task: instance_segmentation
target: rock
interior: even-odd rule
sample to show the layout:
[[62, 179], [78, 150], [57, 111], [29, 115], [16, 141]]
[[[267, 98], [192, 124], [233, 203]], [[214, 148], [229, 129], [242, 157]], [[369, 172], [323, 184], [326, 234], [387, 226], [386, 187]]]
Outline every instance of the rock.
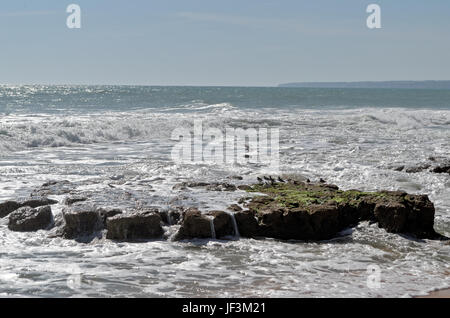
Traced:
[[21, 206], [21, 204], [15, 201], [5, 201], [7, 202], [0, 203], [0, 218], [2, 218], [8, 215], [12, 212], [20, 208]]
[[223, 238], [233, 236], [237, 235], [236, 234], [234, 228], [232, 216], [230, 214], [223, 211], [212, 211], [207, 214], [213, 217], [213, 223], [214, 225], [216, 238]]
[[100, 212], [97, 208], [91, 205], [85, 204], [76, 204], [71, 206], [63, 208], [62, 210], [65, 223], [63, 233], [63, 237], [69, 239], [76, 239], [80, 238], [89, 237], [95, 235], [104, 228], [103, 223], [103, 217]]
[[61, 195], [69, 193], [75, 189], [76, 185], [67, 180], [64, 180], [60, 181], [49, 181], [45, 183], [40, 187], [36, 189], [32, 192], [32, 196], [40, 196], [57, 195]]
[[169, 219], [168, 220], [168, 224], [173, 225], [173, 224], [177, 224], [181, 221], [182, 217], [182, 213], [184, 212], [178, 209], [173, 209], [168, 211], [168, 215]]
[[439, 157], [431, 156], [428, 158], [429, 162], [419, 164], [414, 166], [410, 166], [405, 168], [405, 166], [397, 167], [393, 167], [394, 170], [399, 171], [404, 171], [408, 173], [416, 173], [420, 172], [427, 171], [434, 173], [450, 173], [450, 160], [444, 157]]
[[260, 236], [259, 224], [254, 212], [247, 210], [245, 211], [239, 212], [234, 214], [234, 215], [239, 232], [239, 234], [243, 237], [248, 237], [252, 238]]
[[[374, 211], [375, 219], [377, 220], [380, 227], [385, 229], [389, 232], [396, 233], [403, 233], [412, 234], [419, 238], [440, 238], [441, 236], [434, 231], [434, 223], [435, 209], [433, 204], [426, 195], [409, 195], [405, 193], [390, 193], [391, 195], [390, 199], [383, 198], [376, 205]], [[396, 198], [393, 201], [392, 197]]]
[[136, 212], [120, 214], [107, 219], [106, 223], [107, 229], [106, 239], [127, 241], [140, 240], [145, 240], [159, 238], [163, 235], [163, 230], [161, 226], [161, 218], [159, 214], [153, 211], [138, 211]]
[[180, 207], [176, 207], [168, 210], [162, 211], [159, 212], [163, 222], [168, 225], [174, 225], [178, 224], [181, 219], [182, 214], [184, 213], [184, 209]]
[[[251, 200], [252, 200], [253, 197], [249, 196], [245, 196], [247, 197], [243, 197], [238, 200], [239, 205], [240, 204], [244, 204]], [[250, 187], [249, 190], [246, 191], [251, 191], [254, 189]]]
[[101, 208], [97, 208], [97, 212], [98, 212], [103, 222], [103, 224], [106, 228], [106, 223], [107, 219], [123, 213], [122, 210], [116, 208], [102, 207]]
[[445, 165], [438, 166], [432, 169], [432, 172], [437, 173], [449, 173], [450, 175], [450, 164], [443, 164]]
[[30, 197], [32, 198], [27, 198], [23, 200], [20, 201], [22, 206], [30, 206], [28, 207], [36, 208], [42, 206], [57, 204], [59, 202], [58, 201], [44, 197]]
[[53, 216], [53, 226], [49, 231], [47, 235], [47, 237], [53, 239], [53, 238], [57, 238], [64, 237], [64, 227], [65, 223], [64, 218], [62, 213], [60, 213]]
[[308, 179], [308, 178], [302, 175], [294, 173], [290, 174], [282, 174], [280, 177], [290, 183], [294, 183], [294, 181], [299, 183], [303, 183], [307, 181]]
[[339, 190], [339, 187], [336, 185], [324, 183], [320, 185], [322, 188], [326, 188], [334, 190]]
[[8, 228], [13, 231], [24, 232], [28, 232], [42, 230], [47, 229], [51, 226], [53, 222], [53, 218], [50, 206], [41, 207], [36, 209], [26, 206], [18, 209], [10, 214], [9, 215], [9, 221]]
[[184, 213], [182, 223], [180, 228], [174, 237], [174, 241], [196, 238], [212, 238], [213, 234], [211, 225], [211, 221], [208, 217], [204, 215], [197, 209], [191, 208]]
[[29, 206], [27, 207], [36, 208], [41, 206], [52, 205], [58, 203], [58, 201], [54, 200], [44, 197], [29, 197], [31, 198], [26, 198], [20, 199], [16, 201], [8, 201], [1, 203], [0, 204], [0, 218], [2, 218], [8, 215], [12, 212], [22, 207]]
[[78, 202], [83, 202], [87, 200], [88, 199], [87, 197], [77, 196], [70, 196], [72, 197], [67, 197], [63, 200], [63, 204], [66, 205], [71, 205]]
[[188, 188], [197, 188], [206, 187], [210, 185], [209, 183], [201, 182], [184, 182], [174, 185], [172, 189], [175, 190], [185, 190]]
[[239, 212], [243, 210], [238, 204], [233, 204], [229, 206], [228, 209], [228, 210], [236, 212]]
[[332, 238], [345, 229], [353, 226], [362, 221], [376, 221], [380, 226], [389, 232], [410, 234], [419, 238], [440, 239], [444, 238], [433, 230], [434, 220], [434, 207], [427, 196], [412, 195], [402, 192], [383, 191], [377, 192], [364, 192], [356, 190], [341, 191], [336, 187], [325, 184], [311, 184], [277, 183], [272, 185], [252, 185], [252, 192], [259, 192], [266, 195], [253, 197], [246, 205], [249, 211], [235, 213], [236, 220], [241, 236], [248, 237], [264, 236], [280, 239], [313, 240], [323, 240]]
[[405, 171], [407, 173], [418, 173], [426, 170], [430, 168], [432, 166], [429, 164], [424, 164], [422, 165], [411, 167], [406, 168]]
[[405, 226], [407, 219], [408, 212], [406, 207], [404, 205], [397, 202], [388, 202], [386, 203], [380, 203], [376, 205], [374, 213], [380, 227], [385, 229], [389, 232], [397, 233], [401, 233]]
[[320, 240], [329, 239], [335, 236], [340, 231], [344, 229], [340, 227], [339, 218], [339, 210], [337, 205], [312, 205], [307, 208], [301, 208], [299, 207], [291, 209], [280, 207], [271, 206], [266, 209], [262, 209], [256, 213], [258, 220], [258, 228], [257, 232], [259, 236], [270, 237], [279, 239], [312, 240]]

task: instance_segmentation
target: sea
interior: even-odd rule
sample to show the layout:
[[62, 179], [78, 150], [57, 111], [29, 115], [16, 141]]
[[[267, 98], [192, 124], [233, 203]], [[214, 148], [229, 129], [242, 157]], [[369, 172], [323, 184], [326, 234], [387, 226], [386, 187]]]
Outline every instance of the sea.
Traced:
[[[255, 165], [240, 164], [182, 163], [172, 160], [173, 132], [178, 128], [192, 129], [195, 121], [201, 121], [204, 126], [222, 131], [228, 128], [257, 129], [279, 129], [279, 174], [298, 174], [314, 181], [321, 178], [344, 189], [377, 190], [401, 190], [416, 194], [427, 194], [436, 207], [435, 230], [450, 237], [450, 175], [432, 173], [427, 170], [415, 173], [396, 171], [395, 167], [420, 165], [433, 157], [450, 159], [450, 90], [426, 89], [303, 88], [284, 87], [198, 87], [1, 85], [0, 90], [0, 202], [29, 195], [37, 187], [50, 180], [75, 182], [80, 190], [103, 194], [107, 199], [97, 203], [115, 205], [115, 190], [127, 192], [137, 204], [166, 208], [174, 202], [187, 202], [204, 210], [223, 209], [231, 196], [245, 196], [244, 192], [210, 194], [204, 191], [192, 189], [181, 194], [172, 187], [181, 182], [228, 182], [242, 178], [241, 183], [254, 183], [261, 172]], [[0, 297], [412, 297], [450, 286], [450, 245], [444, 241], [417, 240], [407, 236], [388, 233], [375, 224], [365, 223], [344, 231], [330, 241], [308, 242], [240, 238], [185, 241], [157, 240], [135, 243], [97, 239], [89, 243], [48, 237], [47, 232], [21, 233], [8, 231], [8, 217], [0, 219]], [[52, 206], [54, 214], [61, 213], [62, 205]], [[117, 205], [124, 204], [118, 194]], [[65, 196], [55, 196], [60, 202]]]

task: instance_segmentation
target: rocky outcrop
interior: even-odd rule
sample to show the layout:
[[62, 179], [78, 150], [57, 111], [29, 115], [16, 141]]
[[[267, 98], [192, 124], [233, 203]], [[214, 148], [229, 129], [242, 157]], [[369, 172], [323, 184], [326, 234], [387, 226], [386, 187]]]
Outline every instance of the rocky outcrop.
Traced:
[[186, 211], [183, 215], [181, 227], [175, 235], [174, 240], [176, 241], [195, 238], [210, 238], [214, 237], [213, 229], [211, 225], [211, 219], [205, 215], [201, 213], [198, 209], [192, 208]]
[[421, 172], [426, 171], [439, 174], [444, 173], [450, 174], [450, 160], [445, 158], [434, 157], [430, 157], [427, 162], [411, 166], [406, 166], [404, 165], [392, 167], [395, 171], [403, 171], [407, 173], [417, 173]]
[[50, 206], [41, 207], [37, 209], [32, 208], [28, 206], [20, 208], [9, 214], [9, 219], [8, 228], [12, 231], [24, 232], [28, 232], [42, 230], [47, 229], [51, 226], [53, 222], [53, 218]]
[[246, 204], [248, 210], [236, 213], [236, 219], [239, 231], [242, 236], [251, 237], [261, 236], [282, 239], [309, 240], [323, 240], [332, 238], [345, 229], [365, 220], [378, 222], [379, 226], [390, 232], [410, 234], [419, 238], [437, 239], [442, 237], [434, 231], [434, 207], [428, 197], [423, 195], [411, 195], [401, 192], [390, 192], [386, 191], [370, 193], [353, 190], [347, 191], [342, 191], [325, 184], [313, 184], [303, 183], [297, 184], [278, 183], [270, 185], [253, 185], [253, 192], [260, 192], [266, 196], [257, 196], [249, 200]]
[[76, 239], [90, 237], [95, 235], [104, 228], [103, 217], [100, 210], [95, 207], [91, 205], [87, 204], [75, 204], [68, 207], [64, 207], [62, 211], [64, 220], [63, 237], [69, 239]]
[[[434, 239], [445, 239], [434, 230], [435, 207], [427, 196], [388, 191], [366, 192], [355, 190], [343, 191], [322, 179], [317, 183], [313, 183], [308, 179], [294, 175], [284, 175], [275, 178], [264, 176], [258, 178], [258, 184], [240, 186], [240, 190], [248, 192], [240, 197], [243, 192], [229, 193], [226, 197], [233, 197], [226, 211], [201, 211], [197, 209], [178, 206], [190, 201], [183, 199], [183, 192], [177, 194], [177, 202], [170, 203], [170, 207], [164, 210], [150, 209], [145, 201], [134, 202], [129, 200], [117, 203], [122, 209], [111, 207], [96, 207], [88, 202], [110, 203], [100, 194], [101, 200], [85, 193], [71, 192], [64, 201], [64, 206], [61, 214], [57, 213], [53, 219], [49, 205], [58, 202], [44, 197], [32, 197], [20, 200], [7, 201], [0, 204], [0, 216], [10, 215], [9, 228], [14, 231], [34, 231], [47, 228], [54, 223], [53, 229], [48, 233], [48, 237], [61, 237], [82, 242], [87, 242], [106, 233], [106, 239], [125, 241], [140, 241], [171, 236], [176, 240], [184, 240], [196, 238], [206, 238], [229, 239], [240, 235], [244, 237], [264, 237], [288, 240], [326, 240], [335, 237], [338, 233], [363, 221], [377, 222], [379, 226], [389, 232], [409, 234], [417, 238]], [[183, 187], [201, 188], [205, 190], [224, 191], [233, 191], [237, 187], [222, 183], [184, 183]], [[61, 184], [50, 182], [45, 187], [61, 187]]]
[[52, 205], [58, 203], [58, 201], [54, 200], [44, 197], [30, 197], [12, 201], [7, 201], [0, 204], [0, 218], [7, 216], [12, 212], [22, 207], [29, 206], [27, 207], [35, 208], [48, 205]]
[[158, 212], [152, 211], [138, 211], [136, 212], [119, 214], [115, 216], [108, 218], [106, 222], [107, 232], [106, 238], [113, 240], [130, 241], [141, 240], [145, 240], [159, 238], [164, 234], [161, 225], [162, 220]]

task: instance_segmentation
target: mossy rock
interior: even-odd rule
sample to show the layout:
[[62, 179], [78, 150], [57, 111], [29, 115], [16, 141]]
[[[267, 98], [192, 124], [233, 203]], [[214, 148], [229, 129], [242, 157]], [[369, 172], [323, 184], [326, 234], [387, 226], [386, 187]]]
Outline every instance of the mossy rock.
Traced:
[[[311, 240], [321, 240], [333, 238], [341, 231], [357, 224], [361, 221], [375, 221], [383, 228], [390, 232], [397, 233], [408, 233], [420, 238], [443, 238], [433, 230], [435, 209], [428, 196], [413, 195], [397, 191], [389, 191], [367, 192], [356, 190], [341, 191], [337, 186], [326, 184], [314, 184], [305, 182], [285, 183], [275, 183], [269, 184], [257, 184], [248, 186], [247, 191], [256, 195], [252, 199], [245, 203], [246, 211], [239, 212], [237, 219], [248, 220], [251, 214], [259, 226], [252, 226], [253, 233], [242, 223], [237, 226], [243, 228], [243, 232], [252, 237], [260, 236], [284, 239]], [[240, 214], [245, 215], [242, 219]]]

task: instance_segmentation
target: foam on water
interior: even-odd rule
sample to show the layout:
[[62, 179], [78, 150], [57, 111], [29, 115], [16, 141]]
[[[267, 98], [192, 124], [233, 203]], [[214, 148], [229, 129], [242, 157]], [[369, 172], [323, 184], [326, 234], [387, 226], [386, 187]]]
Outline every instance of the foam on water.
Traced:
[[[257, 89], [240, 90], [244, 106], [237, 103], [232, 90], [204, 88], [203, 97], [193, 94], [170, 103], [161, 101], [158, 94], [174, 95], [166, 88], [136, 88], [133, 94], [126, 88], [102, 87], [79, 88], [61, 87], [19, 87], [0, 90], [0, 99], [8, 108], [0, 123], [0, 201], [28, 194], [37, 186], [49, 180], [68, 180], [79, 183], [77, 190], [98, 194], [99, 204], [168, 206], [174, 202], [181, 205], [196, 206], [206, 210], [223, 210], [244, 192], [213, 192], [194, 188], [182, 195], [171, 189], [175, 184], [185, 181], [232, 182], [230, 176], [241, 175], [243, 184], [256, 181], [256, 171], [248, 166], [177, 165], [169, 159], [172, 147], [171, 134], [176, 127], [192, 127], [194, 120], [202, 119], [205, 128], [280, 128], [281, 168], [284, 172], [299, 173], [313, 179], [321, 177], [346, 189], [378, 190], [386, 189], [428, 194], [436, 207], [436, 229], [450, 237], [450, 176], [425, 172], [411, 174], [392, 170], [393, 165], [417, 165], [432, 155], [450, 158], [450, 110], [440, 107], [335, 107], [315, 108], [309, 105], [293, 107], [292, 91], [280, 89], [263, 96], [247, 97]], [[239, 297], [408, 296], [450, 285], [450, 245], [443, 242], [419, 242], [386, 232], [366, 223], [344, 232], [343, 236], [327, 242], [313, 243], [239, 239], [228, 242], [200, 240], [184, 243], [158, 241], [139, 244], [117, 243], [103, 240], [84, 245], [69, 240], [48, 239], [44, 231], [28, 234], [9, 232], [6, 220], [0, 222], [0, 295], [12, 296], [116, 296]], [[380, 266], [382, 283], [380, 289], [367, 288], [367, 265]], [[159, 101], [158, 107], [137, 107], [150, 101], [128, 97], [141, 91]], [[67, 105], [50, 105], [45, 94], [67, 101]], [[78, 101], [80, 96], [86, 103], [73, 108], [67, 106], [70, 101]], [[134, 200], [121, 200], [119, 191], [128, 191]], [[114, 100], [121, 96], [133, 105], [128, 108]], [[36, 109], [26, 104], [34, 101], [43, 108]], [[209, 102], [205, 99], [212, 94], [219, 96]], [[61, 206], [54, 206], [53, 213], [60, 213]], [[100, 106], [94, 108], [87, 106], [96, 101]], [[112, 106], [104, 105], [106, 96]], [[264, 107], [258, 108], [251, 104], [261, 103]]]

